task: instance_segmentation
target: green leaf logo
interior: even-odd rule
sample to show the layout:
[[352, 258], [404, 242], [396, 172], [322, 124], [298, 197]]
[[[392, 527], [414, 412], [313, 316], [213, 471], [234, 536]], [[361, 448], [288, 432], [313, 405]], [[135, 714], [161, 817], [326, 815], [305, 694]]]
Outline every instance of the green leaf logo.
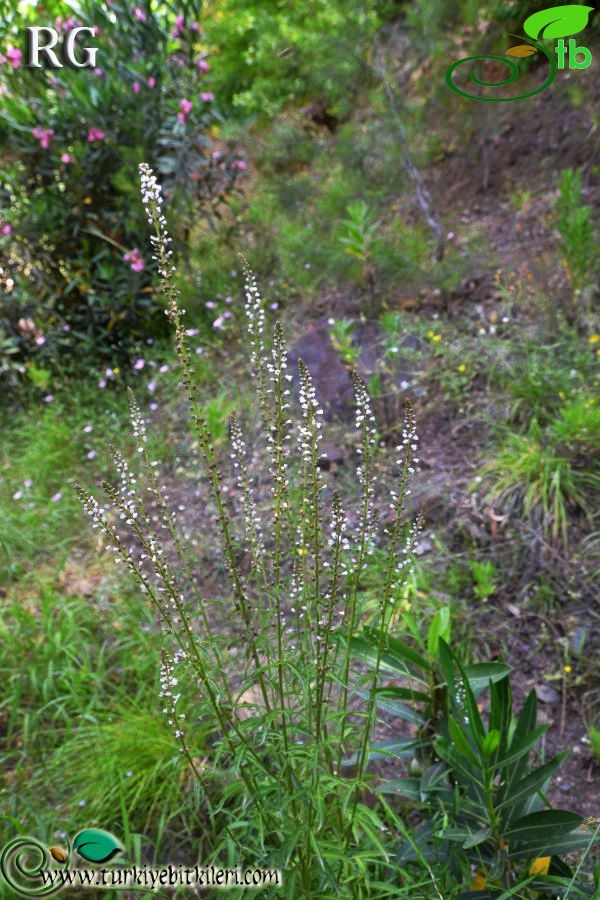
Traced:
[[539, 37], [548, 39], [564, 37], [574, 35], [584, 30], [588, 23], [589, 15], [593, 7], [578, 5], [560, 6], [538, 12], [528, 17], [524, 24], [524, 31], [535, 40]]
[[103, 863], [109, 860], [123, 849], [113, 835], [100, 829], [87, 829], [78, 833], [73, 843], [73, 849], [84, 859], [91, 862], [99, 863]]

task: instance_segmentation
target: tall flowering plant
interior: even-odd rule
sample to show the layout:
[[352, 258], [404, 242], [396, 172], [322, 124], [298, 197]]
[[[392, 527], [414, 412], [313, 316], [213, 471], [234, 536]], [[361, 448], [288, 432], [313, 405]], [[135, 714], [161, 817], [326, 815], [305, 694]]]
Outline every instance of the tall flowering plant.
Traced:
[[[262, 439], [251, 456], [240, 420], [231, 421], [230, 456], [223, 458], [216, 449], [195, 382], [175, 277], [174, 256], [158, 180], [147, 164], [140, 165], [143, 201], [152, 231], [151, 243], [172, 325], [193, 432], [204, 461], [204, 503], [212, 510], [224, 567], [220, 602], [207, 598], [192, 549], [170, 505], [149, 450], [143, 413], [131, 394], [132, 425], [145, 476], [139, 480], [121, 454], [115, 453], [116, 480], [105, 484], [107, 503], [80, 491], [85, 510], [153, 606], [165, 633], [160, 694], [164, 711], [199, 783], [202, 813], [210, 830], [214, 860], [227, 854], [286, 871], [286, 896], [354, 896], [365, 877], [386, 879], [394, 866], [378, 835], [396, 821], [379, 801], [375, 811], [365, 801], [369, 761], [377, 752], [375, 733], [380, 676], [417, 528], [406, 521], [405, 506], [419, 443], [410, 409], [393, 464], [394, 487], [390, 493], [378, 485], [378, 436], [369, 398], [363, 382], [355, 377], [357, 479], [361, 490], [358, 508], [351, 511], [321, 471], [323, 414], [311, 376], [303, 362], [298, 363], [296, 403], [283, 332], [278, 324], [270, 341], [266, 333], [264, 306], [253, 274], [245, 272], [247, 343]], [[364, 675], [353, 664], [352, 637], [365, 612], [364, 581], [375, 552], [384, 552], [386, 561], [376, 617], [378, 639], [374, 670]], [[193, 720], [186, 720], [178, 707], [181, 683], [196, 683], [197, 711]], [[200, 759], [195, 736], [196, 718], [210, 735], [210, 758]], [[256, 493], [259, 483], [268, 485], [266, 496]], [[388, 527], [377, 525], [384, 511]]]
[[[0, 253], [10, 271], [13, 286], [9, 303], [0, 305], [0, 324], [14, 337], [20, 357], [42, 366], [60, 357], [115, 360], [128, 353], [132, 343], [161, 331], [163, 316], [157, 316], [158, 301], [143, 251], [140, 230], [143, 224], [130, 175], [141, 158], [149, 159], [157, 169], [181, 227], [176, 236], [182, 243], [188, 222], [201, 210], [207, 215], [228, 198], [242, 171], [232, 153], [214, 144], [221, 120], [216, 96], [210, 91], [211, 65], [204, 49], [199, 4], [193, 0], [181, 3], [177, 16], [167, 7], [140, 1], [136, 6], [117, 0], [99, 5], [88, 0], [81, 4], [55, 3], [45, 11], [62, 40], [72, 27], [81, 24], [95, 28], [93, 38], [86, 35], [84, 44], [97, 47], [95, 68], [28, 68], [22, 39], [24, 16], [7, 28], [0, 44], [0, 152], [3, 162], [0, 184]], [[17, 321], [26, 316], [46, 337], [42, 347], [33, 345], [20, 334]], [[28, 13], [38, 25], [43, 11], [39, 6]]]

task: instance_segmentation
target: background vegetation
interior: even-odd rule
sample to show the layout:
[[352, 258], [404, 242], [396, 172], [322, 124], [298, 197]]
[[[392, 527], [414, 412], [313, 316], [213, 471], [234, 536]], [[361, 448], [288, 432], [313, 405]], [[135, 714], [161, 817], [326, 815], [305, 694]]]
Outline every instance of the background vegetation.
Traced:
[[[593, 16], [577, 39], [594, 54], [590, 69], [561, 71], [550, 89], [528, 100], [506, 104], [469, 102], [448, 90], [443, 75], [451, 61], [480, 52], [502, 55], [538, 3], [348, 2], [64, 3], [0, 8], [0, 522], [0, 797], [0, 844], [22, 833], [59, 847], [84, 826], [107, 828], [121, 839], [131, 862], [280, 866], [288, 876], [287, 897], [595, 897], [600, 765], [598, 683], [600, 428], [598, 280], [598, 24]], [[228, 662], [214, 671], [180, 665], [180, 710], [186, 714], [185, 753], [161, 698], [161, 652], [173, 653], [180, 620], [160, 621], [132, 572], [115, 569], [110, 540], [86, 524], [77, 490], [102, 498], [102, 482], [123, 472], [117, 447], [138, 479], [151, 530], [168, 507], [177, 523], [159, 535], [171, 566], [182, 543], [189, 568], [179, 568], [191, 631], [201, 636], [201, 609], [215, 623], [208, 642]], [[325, 437], [307, 449], [290, 442], [287, 520], [279, 542], [269, 443], [279, 427], [265, 392], [279, 320], [287, 337], [293, 435], [317, 428], [303, 417], [300, 358], [312, 375]], [[25, 23], [67, 25], [69, 18], [97, 26], [98, 70], [30, 70], [23, 65]], [[337, 629], [327, 679], [311, 662], [322, 611], [298, 643], [284, 644], [265, 627], [290, 610], [300, 571], [305, 604], [337, 600], [354, 611]], [[421, 440], [400, 525], [412, 560], [390, 590], [390, 490], [397, 493], [406, 401], [413, 407]], [[137, 170], [144, 160], [159, 176], [178, 269], [166, 287], [156, 270]], [[352, 540], [340, 595], [315, 585], [315, 540], [337, 540], [327, 529], [339, 494]], [[229, 581], [233, 562], [261, 614], [255, 646]], [[256, 332], [240, 253], [257, 273], [265, 330]], [[525, 59], [518, 84], [532, 90], [544, 81], [543, 61]], [[129, 386], [146, 421], [147, 445], [130, 431]], [[242, 427], [245, 447], [235, 468], [230, 444], [232, 414]], [[206, 691], [222, 675], [227, 716], [209, 705]], [[176, 340], [165, 310], [176, 293], [184, 313]], [[364, 384], [377, 425], [354, 419]], [[223, 560], [221, 502], [231, 533], [231, 556]], [[281, 721], [294, 736], [293, 747], [281, 743]], [[366, 488], [359, 471], [373, 446]], [[312, 719], [315, 682], [323, 719]], [[118, 501], [108, 524], [122, 529]], [[210, 461], [220, 471], [217, 497]], [[378, 509], [379, 527], [363, 511]]]

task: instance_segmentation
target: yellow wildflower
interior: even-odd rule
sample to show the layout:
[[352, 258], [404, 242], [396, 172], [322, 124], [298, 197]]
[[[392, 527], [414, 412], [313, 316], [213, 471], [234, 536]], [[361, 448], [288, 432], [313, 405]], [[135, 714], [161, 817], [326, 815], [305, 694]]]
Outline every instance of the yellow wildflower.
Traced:
[[487, 886], [487, 871], [484, 869], [478, 869], [472, 881], [471, 886], [471, 890], [474, 891], [485, 890]]
[[547, 875], [551, 861], [550, 855], [545, 857], [538, 857], [532, 862], [529, 868], [529, 875], [533, 876], [538, 875]]
[[600, 342], [600, 334], [593, 334], [588, 338], [588, 342], [591, 344], [595, 344], [599, 342]]
[[457, 368], [458, 371], [462, 373], [463, 373], [466, 371], [467, 367], [465, 363], [461, 363]]
[[572, 672], [572, 668], [570, 664], [569, 666], [568, 664], [564, 666], [564, 671], [566, 674], [570, 674]]

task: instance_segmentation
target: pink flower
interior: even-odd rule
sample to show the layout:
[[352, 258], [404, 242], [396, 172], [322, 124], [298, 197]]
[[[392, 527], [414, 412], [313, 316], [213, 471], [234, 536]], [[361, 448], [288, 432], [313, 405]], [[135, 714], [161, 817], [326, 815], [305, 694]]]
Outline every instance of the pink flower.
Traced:
[[40, 141], [40, 145], [42, 149], [48, 149], [50, 140], [54, 134], [54, 130], [50, 128], [48, 129], [41, 128], [40, 126], [36, 126], [32, 131], [32, 136], [36, 139]]
[[144, 268], [144, 262], [137, 247], [126, 253], [123, 257], [123, 261], [130, 263], [130, 267], [133, 271], [138, 272], [142, 271]]
[[93, 430], [93, 425], [89, 424], [88, 423], [85, 427], [84, 425], [83, 432], [86, 433], [91, 433]]
[[211, 159], [216, 160], [220, 159], [222, 155], [222, 151], [216, 150], [211, 152]]
[[199, 333], [199, 329], [197, 328], [190, 328], [185, 330], [186, 335], [191, 337], [195, 336]]
[[48, 394], [43, 398], [45, 403], [52, 403], [54, 399], [53, 395], [49, 394]]
[[152, 381], [148, 383], [147, 387], [149, 392], [153, 393], [156, 389], [156, 381]]
[[175, 20], [175, 27], [172, 33], [173, 38], [178, 38], [182, 36], [184, 32], [185, 26], [185, 19], [183, 15], [178, 15]]
[[160, 366], [159, 371], [159, 372], [163, 374], [169, 371], [169, 367], [170, 368], [168, 364], [164, 364]]
[[205, 307], [208, 309], [212, 309], [216, 308], [216, 304], [217, 305], [214, 301], [208, 301], [205, 303]]
[[6, 60], [9, 62], [13, 69], [16, 69], [20, 67], [22, 63], [22, 51], [17, 48], [11, 46], [7, 49], [6, 54]]
[[177, 115], [177, 119], [181, 124], [185, 124], [187, 120], [187, 119], [186, 115], [182, 112], [178, 112]]
[[139, 82], [138, 81], [134, 81], [132, 85], [132, 91], [137, 95], [140, 91], [141, 87]]
[[133, 364], [133, 368], [138, 371], [143, 369], [145, 365], [145, 360], [142, 358], [138, 358]]
[[52, 502], [56, 502], [60, 501], [62, 497], [62, 492], [58, 491], [50, 498]]
[[23, 483], [25, 488], [29, 489], [30, 488], [31, 488], [33, 483], [32, 479], [28, 478], [29, 479], [25, 479]]
[[147, 84], [150, 89], [154, 88], [156, 84], [156, 79], [154, 76], [150, 76], [147, 80]]
[[149, 409], [152, 411], [156, 411], [158, 408], [158, 404], [155, 402], [151, 402], [149, 405]]
[[182, 99], [179, 105], [182, 112], [187, 116], [191, 111], [193, 106], [192, 102], [186, 99]]
[[35, 339], [35, 343], [37, 346], [41, 346], [46, 342], [46, 338], [42, 335], [38, 335]]
[[63, 153], [60, 158], [61, 162], [64, 164], [70, 164], [74, 162], [74, 158], [71, 154], [67, 153]]
[[218, 318], [213, 321], [213, 328], [218, 329], [222, 328], [225, 320], [223, 316], [219, 316]]
[[199, 59], [197, 64], [200, 72], [205, 73], [209, 71], [209, 65], [207, 61], [203, 59]]
[[23, 494], [23, 492], [21, 490], [17, 490], [13, 495], [12, 499], [14, 500], [18, 500], [22, 498]]
[[5, 236], [11, 234], [12, 230], [12, 226], [9, 224], [5, 224], [0, 228], [0, 233]]
[[197, 347], [195, 351], [197, 355], [200, 355], [204, 353], [204, 348], [200, 347]]
[[107, 384], [107, 383], [105, 379], [100, 379], [98, 383], [98, 386], [101, 390], [102, 389], [106, 388]]
[[87, 459], [92, 460], [94, 459], [96, 455], [96, 451], [92, 449], [86, 454], [87, 458]]
[[201, 100], [205, 102], [210, 102], [214, 100], [215, 98], [214, 94], [212, 92], [206, 91], [208, 92], [202, 92], [200, 95]]
[[108, 367], [105, 370], [105, 376], [108, 378], [113, 378], [114, 376], [114, 372], [112, 368]]
[[93, 74], [97, 77], [102, 77], [104, 73], [104, 72], [103, 68], [97, 67], [93, 70]]
[[139, 21], [144, 22], [146, 21], [146, 17], [145, 14], [141, 8], [137, 6], [135, 6], [133, 10], [134, 17]]
[[248, 167], [247, 163], [244, 160], [238, 159], [233, 162], [233, 167], [241, 171], [245, 171]]
[[105, 132], [101, 129], [95, 126], [89, 128], [88, 131], [87, 140], [89, 143], [97, 141], [103, 141], [105, 138]]

